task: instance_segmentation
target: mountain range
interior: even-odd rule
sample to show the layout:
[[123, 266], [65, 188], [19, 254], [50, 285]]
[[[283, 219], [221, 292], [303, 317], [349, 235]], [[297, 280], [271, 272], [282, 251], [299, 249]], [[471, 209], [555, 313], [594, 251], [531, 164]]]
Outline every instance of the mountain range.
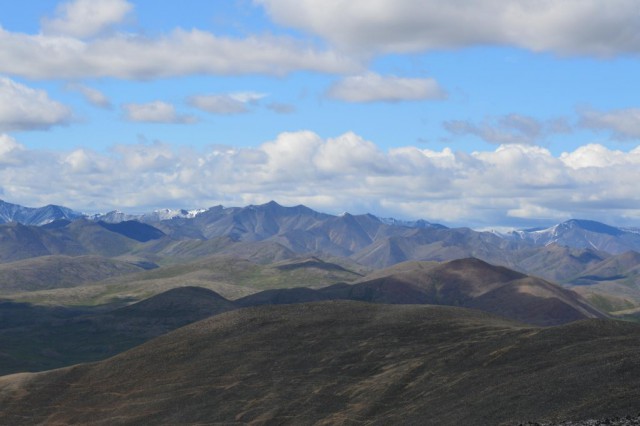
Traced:
[[510, 238], [532, 242], [537, 245], [544, 245], [555, 244], [575, 248], [588, 248], [615, 254], [620, 254], [631, 250], [640, 251], [640, 233], [637, 229], [629, 228], [619, 228], [594, 221], [572, 219], [545, 229], [537, 229], [516, 231], [506, 234]]
[[[136, 221], [127, 216], [110, 216], [109, 220], [68, 213], [65, 218], [38, 216], [44, 224], [39, 226], [22, 224], [17, 221], [0, 225], [0, 264], [47, 256], [100, 256], [103, 263], [124, 262], [136, 268], [146, 269], [174, 264], [186, 265], [213, 256], [224, 256], [245, 259], [258, 264], [267, 264], [312, 255], [325, 260], [340, 259], [356, 269], [370, 270], [383, 268], [407, 261], [444, 261], [472, 257], [565, 285], [581, 294], [602, 310], [635, 314], [633, 310], [640, 307], [640, 290], [639, 259], [633, 250], [640, 247], [640, 235], [633, 229], [619, 228], [591, 221], [571, 220], [547, 229], [515, 231], [510, 233], [481, 232], [466, 228], [449, 228], [425, 221], [405, 222], [389, 218], [381, 219], [371, 214], [353, 215], [346, 213], [338, 216], [317, 212], [304, 206], [284, 207], [272, 201], [263, 205], [227, 208], [220, 206], [198, 211], [169, 211], [139, 216]], [[54, 274], [37, 285], [41, 290], [76, 286], [101, 281], [109, 276], [97, 274], [93, 280], [79, 280], [72, 275], [65, 277]], [[23, 210], [19, 206], [3, 203], [4, 210], [12, 211], [14, 218], [25, 217], [26, 212], [40, 211], [71, 212], [62, 207]], [[22, 264], [17, 263], [3, 268], [11, 276], [20, 279]], [[10, 287], [0, 285], [0, 294], [7, 294]]]
[[[446, 226], [421, 219], [412, 221], [377, 217], [371, 214], [353, 215], [347, 213], [337, 216], [314, 211], [304, 206], [284, 207], [273, 201], [262, 205], [252, 205], [245, 207], [230, 207], [216, 206], [206, 209], [165, 209], [139, 214], [132, 214], [116, 211], [100, 214], [84, 214], [59, 205], [52, 205], [36, 208], [25, 207], [0, 200], [0, 224], [14, 222], [26, 225], [42, 226], [58, 221], [84, 219], [106, 225], [134, 221], [152, 225], [172, 236], [208, 239], [218, 236], [228, 236], [241, 240], [260, 240], [279, 235], [283, 238], [291, 238], [290, 232], [300, 230], [321, 232], [325, 228], [354, 220], [361, 228], [361, 240], [369, 243], [381, 236], [398, 235], [398, 228], [409, 229], [448, 230]], [[640, 252], [640, 229], [624, 227], [617, 227], [590, 220], [571, 219], [545, 229], [537, 228], [510, 231], [505, 233], [491, 232], [499, 238], [512, 241], [530, 243], [536, 246], [557, 245], [581, 249], [591, 249], [616, 255], [632, 250]]]
[[366, 214], [327, 215], [304, 206], [287, 207], [271, 202], [262, 205], [189, 211], [163, 211], [137, 216], [116, 213], [89, 216], [51, 205], [26, 221], [27, 213], [39, 210], [7, 206], [8, 223], [0, 224], [0, 376], [0, 418], [9, 424], [114, 424], [283, 423], [363, 423], [510, 424], [545, 422], [635, 414], [640, 378], [637, 350], [640, 315], [640, 253], [635, 251], [637, 232], [589, 221], [574, 220], [546, 229], [516, 231], [504, 234], [448, 227], [423, 221], [403, 221]]

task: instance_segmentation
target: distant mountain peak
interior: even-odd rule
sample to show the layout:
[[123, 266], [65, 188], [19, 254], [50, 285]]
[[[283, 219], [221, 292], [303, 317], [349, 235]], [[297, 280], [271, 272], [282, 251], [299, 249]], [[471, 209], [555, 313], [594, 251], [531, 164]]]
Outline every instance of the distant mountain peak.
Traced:
[[607, 234], [615, 236], [623, 235], [624, 231], [618, 228], [599, 222], [591, 220], [576, 219], [572, 219], [567, 221], [559, 225], [564, 226], [576, 228], [580, 228], [591, 232]]
[[26, 207], [0, 200], [0, 223], [17, 222], [27, 225], [34, 225], [39, 226], [47, 224], [57, 220], [66, 219], [76, 219], [84, 216], [83, 214], [62, 206], [50, 204], [43, 207], [36, 208]]
[[423, 219], [413, 220], [403, 220], [392, 218], [385, 218], [375, 217], [380, 221], [388, 225], [397, 226], [401, 226], [413, 228], [428, 228], [443, 229], [447, 229], [447, 227], [443, 225], [429, 222]]
[[549, 245], [554, 244], [574, 248], [586, 248], [608, 252], [612, 254], [618, 254], [630, 250], [640, 250], [640, 234], [631, 230], [627, 230], [591, 220], [579, 219], [571, 219], [545, 229], [533, 229], [516, 231], [509, 233], [508, 237], [532, 242], [537, 245]]

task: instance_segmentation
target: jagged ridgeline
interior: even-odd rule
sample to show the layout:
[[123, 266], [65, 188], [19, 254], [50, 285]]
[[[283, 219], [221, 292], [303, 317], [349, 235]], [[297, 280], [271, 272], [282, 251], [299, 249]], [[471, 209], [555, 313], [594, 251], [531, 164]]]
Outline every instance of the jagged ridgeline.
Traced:
[[[13, 221], [0, 226], [0, 262], [4, 263], [44, 256], [100, 256], [112, 260], [123, 261], [142, 269], [189, 263], [212, 256], [227, 256], [248, 260], [261, 265], [308, 256], [313, 256], [347, 265], [354, 272], [370, 271], [413, 260], [444, 261], [472, 257], [546, 279], [576, 291], [603, 310], [633, 316], [640, 301], [637, 252], [640, 248], [640, 234], [634, 229], [620, 228], [591, 221], [571, 220], [547, 229], [531, 229], [502, 234], [494, 232], [480, 232], [467, 228], [450, 228], [423, 220], [407, 221], [377, 217], [370, 214], [354, 215], [345, 213], [337, 216], [318, 212], [303, 206], [285, 207], [273, 202], [256, 206], [186, 210], [163, 210], [137, 215], [114, 212], [104, 214], [84, 215], [59, 205], [34, 209], [0, 201], [0, 221]], [[36, 286], [42, 289], [76, 286], [85, 279], [53, 273], [52, 278]], [[16, 290], [10, 279], [0, 294]], [[250, 287], [232, 296], [246, 295], [254, 290]], [[212, 288], [231, 297], [228, 289]], [[199, 275], [192, 283], [202, 285]], [[100, 281], [105, 275], [97, 275], [95, 281]]]

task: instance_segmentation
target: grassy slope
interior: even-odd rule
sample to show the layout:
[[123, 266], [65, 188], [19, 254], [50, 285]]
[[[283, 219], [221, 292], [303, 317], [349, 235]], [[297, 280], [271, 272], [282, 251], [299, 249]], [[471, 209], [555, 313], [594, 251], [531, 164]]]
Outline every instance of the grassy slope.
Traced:
[[487, 425], [514, 424], [527, 420], [577, 419], [636, 413], [640, 386], [640, 325], [607, 320], [589, 320], [558, 327], [544, 328], [527, 327], [473, 310], [446, 307], [373, 305], [350, 302], [330, 302], [322, 303], [245, 309], [228, 313], [188, 326], [103, 362], [37, 374], [0, 377], [0, 417], [14, 425], [39, 423], [104, 425], [121, 424], [271, 423], [284, 424], [390, 424]]
[[96, 256], [79, 256], [75, 257], [55, 255], [53, 256], [45, 256], [8, 263], [0, 264], [0, 294], [4, 295], [13, 293], [58, 288], [71, 287], [85, 283], [92, 282], [143, 271], [144, 269], [128, 262]]
[[[348, 282], [362, 277], [361, 273], [346, 269], [350, 266], [339, 268], [322, 267], [316, 264], [309, 264], [307, 259], [290, 260], [267, 265], [263, 265], [242, 259], [224, 256], [214, 256], [209, 258], [186, 264], [168, 266], [148, 271], [107, 280], [89, 285], [75, 288], [21, 293], [11, 297], [22, 302], [73, 305], [97, 305], [122, 301], [127, 302], [144, 299], [176, 287], [188, 286], [197, 286], [213, 290], [230, 299], [234, 299], [266, 289], [302, 286], [309, 287], [320, 287], [338, 282]], [[296, 268], [282, 268], [286, 265], [293, 265], [297, 263], [301, 266]]]

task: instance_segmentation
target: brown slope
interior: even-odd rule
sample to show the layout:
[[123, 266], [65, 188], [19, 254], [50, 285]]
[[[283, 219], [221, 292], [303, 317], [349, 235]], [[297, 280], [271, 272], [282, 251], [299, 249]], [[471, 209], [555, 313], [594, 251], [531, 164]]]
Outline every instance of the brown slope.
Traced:
[[596, 309], [575, 293], [547, 281], [471, 258], [457, 260], [440, 264], [432, 262], [408, 262], [375, 272], [351, 285], [342, 283], [315, 290], [307, 288], [285, 288], [269, 290], [244, 297], [235, 301], [242, 306], [256, 306], [268, 304], [282, 304], [301, 303], [324, 300], [348, 300], [387, 304], [429, 304], [468, 307], [490, 312], [514, 320], [537, 325], [556, 325], [587, 318], [605, 318], [605, 314]]
[[0, 377], [0, 419], [11, 425], [38, 424], [129, 425], [140, 424], [362, 424], [389, 424], [486, 425], [517, 424], [522, 421], [563, 420], [635, 414], [640, 393], [640, 326], [608, 320], [591, 320], [545, 329], [521, 326], [477, 311], [449, 307], [372, 305], [350, 302], [327, 302], [310, 304], [245, 309], [217, 316], [181, 329], [103, 362], [37, 374]]
[[383, 303], [422, 303], [476, 308], [530, 324], [543, 325], [554, 325], [587, 318], [602, 318], [606, 316], [591, 306], [577, 294], [542, 279], [531, 277], [504, 267], [491, 265], [478, 259], [471, 258], [451, 261], [440, 264], [413, 262], [376, 272], [370, 280], [366, 278], [350, 287], [344, 287], [331, 291], [335, 298], [344, 298]]

